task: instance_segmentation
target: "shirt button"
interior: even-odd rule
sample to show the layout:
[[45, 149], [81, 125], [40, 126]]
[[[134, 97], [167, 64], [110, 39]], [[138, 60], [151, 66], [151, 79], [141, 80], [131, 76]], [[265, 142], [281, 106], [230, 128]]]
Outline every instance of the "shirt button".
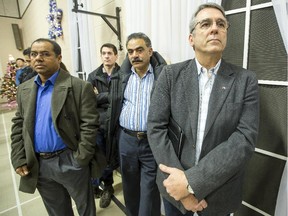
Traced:
[[196, 147], [196, 145], [194, 143], [193, 146], [194, 150]]

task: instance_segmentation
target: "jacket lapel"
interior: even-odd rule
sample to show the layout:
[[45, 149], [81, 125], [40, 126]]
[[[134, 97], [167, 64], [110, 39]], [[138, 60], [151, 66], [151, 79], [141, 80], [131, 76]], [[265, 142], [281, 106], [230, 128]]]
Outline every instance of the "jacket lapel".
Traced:
[[182, 77], [183, 87], [185, 94], [186, 100], [187, 106], [188, 104], [189, 114], [188, 114], [191, 124], [191, 128], [194, 141], [196, 142], [197, 133], [198, 115], [199, 92], [199, 89], [198, 76], [196, 64], [194, 58], [189, 64], [186, 70], [182, 72], [186, 74]]
[[34, 138], [34, 130], [35, 124], [34, 126], [35, 118], [36, 107], [37, 91], [37, 86], [34, 82], [34, 78], [33, 81], [28, 81], [26, 82], [31, 82], [31, 85], [28, 86], [22, 90], [23, 94], [22, 97], [23, 99], [21, 100], [25, 102], [26, 103], [22, 103], [27, 105], [27, 107], [25, 107], [25, 110], [27, 110], [27, 114], [25, 117], [26, 121], [25, 122], [28, 132], [32, 142], [33, 142]]
[[64, 71], [60, 70], [59, 74], [56, 80], [54, 88], [52, 95], [51, 108], [52, 106], [52, 117], [54, 124], [55, 126], [56, 124], [56, 120], [65, 102], [69, 88], [71, 88], [71, 84], [70, 75], [66, 73], [68, 72], [62, 72]]
[[223, 59], [222, 62], [217, 74], [213, 87], [210, 98], [209, 103], [209, 110], [207, 116], [207, 120], [204, 135], [204, 139], [216, 119], [216, 118], [218, 114], [222, 108], [228, 95], [233, 84], [235, 79], [235, 76], [233, 76], [234, 72], [225, 67], [225, 63]]

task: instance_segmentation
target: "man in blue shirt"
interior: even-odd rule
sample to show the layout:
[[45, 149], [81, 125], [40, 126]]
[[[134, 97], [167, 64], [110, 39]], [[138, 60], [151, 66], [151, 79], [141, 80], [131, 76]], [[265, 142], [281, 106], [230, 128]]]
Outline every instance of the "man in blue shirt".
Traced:
[[[47, 39], [40, 38], [32, 43], [30, 56], [32, 66], [38, 75], [19, 86], [17, 93], [17, 98], [18, 108], [15, 116], [12, 120], [13, 122], [12, 131], [11, 158], [12, 164], [16, 171], [21, 177], [19, 190], [28, 193], [34, 193], [37, 187], [49, 215], [74, 215], [71, 202], [71, 197], [75, 202], [79, 215], [84, 215], [95, 216], [96, 212], [89, 165], [92, 165], [93, 173], [96, 172], [96, 176], [102, 173], [99, 167], [100, 154], [95, 144], [96, 134], [98, 126], [98, 117], [96, 100], [91, 84], [72, 76], [68, 73], [60, 68], [61, 59], [62, 59], [60, 46], [54, 41]], [[105, 159], [102, 155], [103, 165], [103, 169], [105, 165]]]

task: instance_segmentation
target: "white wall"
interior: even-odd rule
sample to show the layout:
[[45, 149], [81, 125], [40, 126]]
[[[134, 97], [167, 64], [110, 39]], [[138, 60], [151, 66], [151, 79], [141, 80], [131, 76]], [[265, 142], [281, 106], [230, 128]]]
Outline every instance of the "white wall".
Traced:
[[[102, 44], [107, 43], [111, 43], [115, 45], [117, 47], [118, 51], [118, 63], [121, 64], [125, 57], [125, 36], [123, 37], [124, 20], [123, 19], [124, 14], [123, 11], [123, 2], [122, 0], [114, 1], [101, 0], [97, 1], [91, 1], [92, 5], [92, 11], [96, 13], [104, 14], [114, 16], [116, 16], [116, 7], [121, 7], [120, 16], [122, 41], [122, 45], [123, 49], [121, 52], [119, 49], [119, 44], [118, 39], [116, 35], [100, 16], [92, 16], [94, 25], [95, 38], [96, 44], [92, 45], [96, 50], [97, 55], [96, 59], [97, 65], [101, 65], [100, 50]], [[111, 18], [107, 18], [111, 23], [114, 27], [116, 29], [117, 29], [117, 25], [116, 20]]]
[[6, 68], [8, 60], [8, 54], [12, 54], [15, 59], [18, 57], [23, 57], [22, 52], [22, 51], [17, 50], [15, 42], [12, 28], [11, 24], [18, 24], [20, 29], [22, 25], [22, 21], [18, 19], [0, 17], [0, 30], [1, 28], [0, 35], [0, 77], [4, 77], [3, 76], [6, 72]]
[[[48, 29], [49, 25], [46, 18], [49, 12], [49, 0], [35, 0], [31, 2], [22, 19], [15, 19], [0, 17], [0, 48], [0, 62], [2, 66], [0, 69], [0, 77], [2, 77], [5, 73], [7, 63], [9, 54], [12, 54], [15, 58], [19, 57], [23, 57], [22, 51], [17, 50], [15, 45], [13, 33], [11, 25], [12, 23], [16, 23], [22, 31], [22, 35], [23, 39], [24, 49], [30, 46], [33, 41], [41, 37], [48, 38]], [[64, 34], [62, 38], [57, 38], [56, 41], [61, 46], [62, 50], [63, 62], [68, 68], [72, 68], [71, 65], [70, 38], [70, 34], [67, 15], [68, 9], [67, 5], [67, 1], [61, 1], [57, 0], [57, 6], [63, 10], [62, 26]]]
[[[48, 33], [49, 25], [46, 18], [49, 12], [49, 0], [33, 0], [27, 10], [22, 19], [23, 21], [23, 34], [25, 47], [29, 47], [34, 40], [41, 37], [48, 38]], [[71, 66], [70, 40], [70, 39], [67, 15], [67, 10], [68, 10], [66, 1], [57, 1], [57, 7], [63, 10], [62, 26], [63, 32], [63, 38], [57, 38], [56, 41], [62, 48], [63, 63], [67, 66], [68, 70]]]

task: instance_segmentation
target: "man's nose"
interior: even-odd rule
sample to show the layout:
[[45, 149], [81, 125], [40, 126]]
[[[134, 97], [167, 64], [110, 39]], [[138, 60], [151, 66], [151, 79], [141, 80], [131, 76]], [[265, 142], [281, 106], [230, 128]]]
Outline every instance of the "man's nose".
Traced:
[[132, 57], [138, 57], [139, 55], [140, 54], [136, 51], [138, 50], [134, 50], [132, 54]]

